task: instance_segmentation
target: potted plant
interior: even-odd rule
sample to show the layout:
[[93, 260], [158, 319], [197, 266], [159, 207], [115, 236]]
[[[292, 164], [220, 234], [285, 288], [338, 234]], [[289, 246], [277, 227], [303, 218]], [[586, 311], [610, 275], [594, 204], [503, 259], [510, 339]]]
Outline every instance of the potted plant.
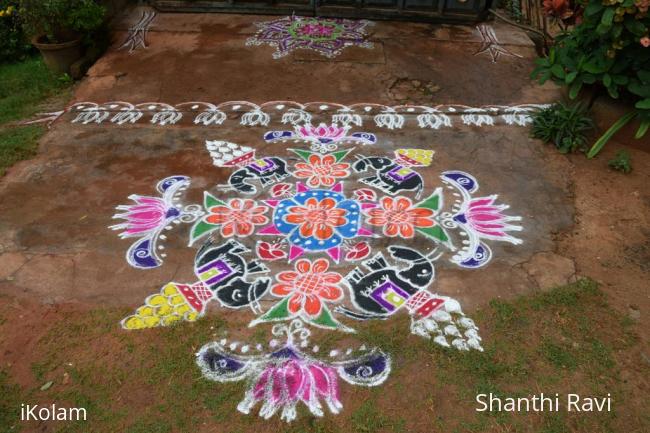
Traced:
[[96, 0], [20, 0], [20, 14], [25, 32], [30, 35], [32, 43], [41, 53], [48, 68], [56, 73], [69, 73], [70, 66], [82, 57], [82, 39], [101, 26], [104, 20], [105, 10]]

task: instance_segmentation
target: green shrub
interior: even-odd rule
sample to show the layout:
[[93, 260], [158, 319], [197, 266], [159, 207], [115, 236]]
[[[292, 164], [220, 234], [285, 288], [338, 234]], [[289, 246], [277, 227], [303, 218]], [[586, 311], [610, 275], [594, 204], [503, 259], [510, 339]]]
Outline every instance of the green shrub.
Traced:
[[588, 114], [586, 106], [580, 102], [572, 105], [561, 103], [557, 103], [533, 113], [532, 135], [536, 138], [540, 139], [547, 143], [553, 142], [561, 153], [566, 153], [586, 150], [587, 138], [585, 133], [594, 127], [593, 121]]
[[619, 150], [614, 158], [608, 162], [609, 167], [613, 169], [627, 174], [632, 171], [631, 159], [630, 155], [627, 151], [623, 150]]
[[104, 24], [105, 8], [93, 0], [20, 0], [20, 16], [26, 33], [31, 36], [45, 37], [46, 42], [53, 43], [66, 42], [75, 39], [78, 35], [91, 33], [98, 29]]
[[32, 51], [32, 47], [28, 42], [23, 32], [19, 22], [18, 11], [18, 0], [0, 0], [0, 63], [10, 62], [24, 60], [28, 54]]
[[557, 37], [546, 58], [537, 59], [537, 66], [532, 75], [542, 83], [550, 79], [569, 87], [569, 97], [574, 100], [585, 85], [603, 87], [612, 98], [626, 97], [630, 98], [634, 107], [634, 112], [613, 125], [611, 129], [591, 149], [588, 156], [594, 156], [611, 136], [626, 123], [637, 117], [642, 124], [637, 133], [638, 138], [644, 135], [650, 125], [650, 44], [648, 7], [650, 0], [586, 0], [583, 4], [579, 4], [580, 10], [576, 13], [583, 13], [575, 27]]

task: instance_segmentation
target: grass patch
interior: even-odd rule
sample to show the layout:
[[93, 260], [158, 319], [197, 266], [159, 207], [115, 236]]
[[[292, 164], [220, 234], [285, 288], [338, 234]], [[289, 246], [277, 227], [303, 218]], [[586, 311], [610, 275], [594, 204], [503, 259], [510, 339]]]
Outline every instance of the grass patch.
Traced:
[[57, 76], [50, 73], [40, 57], [34, 57], [18, 63], [0, 65], [0, 176], [4, 175], [6, 169], [18, 161], [32, 157], [36, 152], [38, 139], [44, 134], [45, 128], [38, 126], [28, 126], [20, 127], [9, 123], [29, 118], [41, 109], [42, 104], [49, 98], [59, 95], [65, 95], [72, 82], [68, 76]]
[[61, 77], [50, 73], [40, 57], [34, 57], [18, 63], [0, 65], [0, 125], [12, 121], [23, 119], [32, 115], [38, 110], [38, 105], [47, 98], [55, 95], [70, 85], [70, 79], [65, 76]]
[[19, 431], [19, 417], [21, 398], [21, 388], [10, 382], [8, 374], [4, 371], [0, 370], [0, 431], [5, 432], [15, 432]]
[[39, 138], [44, 134], [44, 128], [40, 126], [24, 126], [26, 127], [4, 128], [0, 127], [0, 176], [4, 175], [7, 168], [19, 161], [33, 157], [36, 153]]
[[405, 422], [402, 418], [396, 419], [392, 419], [379, 410], [375, 401], [371, 400], [366, 400], [352, 413], [350, 418], [352, 426], [352, 431], [356, 433], [373, 433], [385, 429], [397, 433], [405, 431]]
[[[169, 328], [137, 332], [123, 332], [117, 324], [126, 312], [121, 310], [101, 310], [66, 315], [39, 342], [39, 359], [48, 361], [32, 365], [37, 388], [22, 390], [30, 398], [80, 405], [88, 409], [90, 423], [71, 423], [54, 428], [57, 433], [86, 433], [91, 426], [93, 433], [179, 432], [205, 430], [210, 426], [228, 432], [275, 431], [289, 433], [350, 433], [447, 431], [452, 432], [538, 432], [650, 431], [643, 405], [632, 405], [629, 389], [619, 375], [625, 367], [624, 356], [637, 341], [620, 315], [608, 306], [603, 295], [593, 281], [585, 280], [542, 294], [492, 303], [473, 315], [484, 337], [484, 352], [463, 352], [443, 348], [409, 333], [408, 315], [394, 317], [392, 321], [378, 321], [359, 324], [356, 339], [369, 347], [378, 346], [393, 356], [393, 372], [385, 384], [376, 388], [354, 387], [339, 380], [344, 408], [338, 417], [327, 413], [324, 418], [313, 417], [302, 405], [298, 405], [298, 419], [287, 426], [277, 415], [267, 422], [258, 416], [259, 403], [250, 415], [242, 415], [235, 409], [247, 390], [244, 382], [216, 383], [203, 379], [195, 364], [194, 354], [205, 343], [218, 338], [227, 329], [232, 338], [247, 340], [233, 331], [238, 326], [215, 315], [190, 324], [186, 323]], [[583, 415], [570, 413], [478, 413], [475, 398], [478, 393], [491, 393], [500, 397], [525, 397], [539, 393], [564, 395], [569, 392], [600, 397], [612, 393], [614, 412]], [[350, 336], [333, 333], [322, 333], [333, 347], [344, 347]], [[255, 340], [269, 339], [268, 328], [265, 336], [256, 328], [249, 336]], [[46, 391], [38, 391], [38, 385], [53, 379], [54, 385]], [[67, 386], [60, 382], [64, 370], [69, 374], [70, 382]], [[627, 368], [628, 382], [630, 374], [644, 375], [644, 371]], [[314, 334], [313, 343], [324, 343]]]

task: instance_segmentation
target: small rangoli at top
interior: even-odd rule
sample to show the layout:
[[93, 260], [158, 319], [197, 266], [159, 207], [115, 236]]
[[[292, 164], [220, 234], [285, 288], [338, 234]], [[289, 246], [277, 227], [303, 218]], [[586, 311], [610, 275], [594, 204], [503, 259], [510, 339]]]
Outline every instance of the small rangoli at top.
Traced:
[[255, 35], [247, 40], [246, 45], [257, 45], [268, 44], [277, 48], [272, 57], [277, 59], [285, 56], [295, 49], [301, 48], [314, 50], [329, 58], [337, 57], [347, 46], [357, 46], [367, 48], [372, 48], [373, 44], [367, 41], [366, 26], [373, 23], [363, 20], [354, 20], [331, 18], [290, 16], [270, 21], [255, 23], [259, 29]]

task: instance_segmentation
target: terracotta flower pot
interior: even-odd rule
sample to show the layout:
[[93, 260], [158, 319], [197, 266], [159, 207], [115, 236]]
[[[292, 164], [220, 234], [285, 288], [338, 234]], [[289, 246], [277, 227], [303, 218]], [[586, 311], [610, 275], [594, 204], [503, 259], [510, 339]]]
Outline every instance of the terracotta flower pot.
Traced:
[[32, 39], [32, 43], [41, 53], [48, 68], [53, 72], [62, 74], [70, 72], [70, 66], [82, 57], [81, 46], [81, 39], [77, 39], [72, 41], [61, 43], [44, 43], [44, 36]]

